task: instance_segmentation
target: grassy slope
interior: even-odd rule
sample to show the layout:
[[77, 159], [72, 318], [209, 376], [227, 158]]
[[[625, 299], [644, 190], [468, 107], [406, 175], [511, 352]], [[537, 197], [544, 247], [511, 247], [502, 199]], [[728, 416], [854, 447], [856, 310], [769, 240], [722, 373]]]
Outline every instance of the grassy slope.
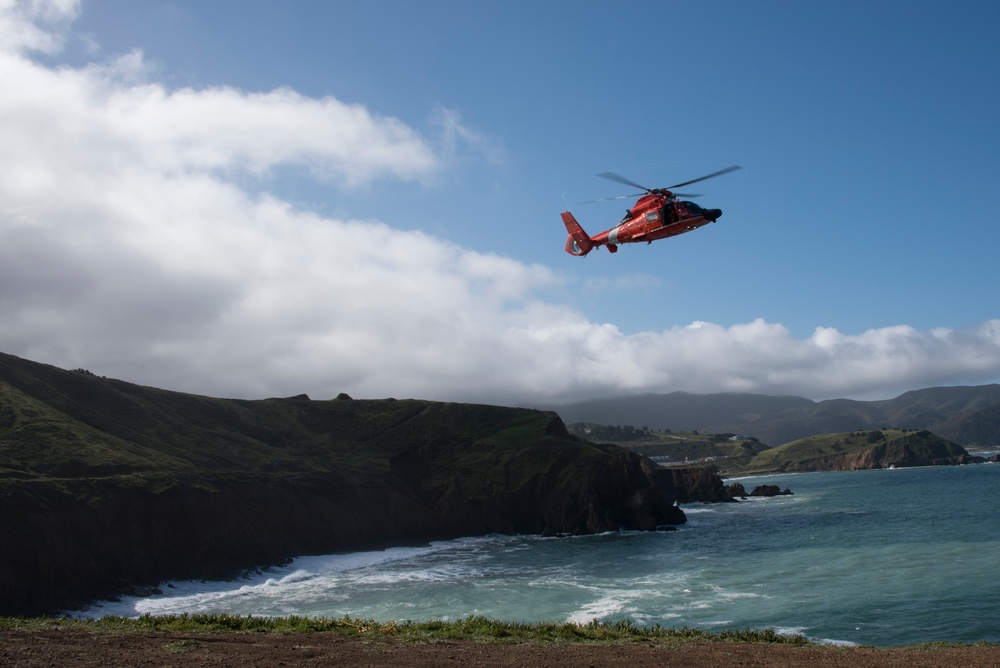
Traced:
[[[311, 402], [307, 399], [229, 400], [182, 394], [33, 365], [6, 356], [0, 357], [0, 478], [89, 477], [150, 472], [196, 475], [227, 472], [253, 473], [274, 476], [335, 472], [374, 477], [389, 471], [391, 460], [414, 442], [450, 445], [481, 441], [483, 445], [510, 450], [545, 433], [555, 416], [543, 412], [486, 406], [391, 400]], [[581, 444], [565, 438], [564, 447], [580, 448]]]
[[798, 440], [760, 453], [744, 468], [732, 470], [726, 473], [764, 473], [784, 471], [809, 471], [872, 468], [887, 468], [891, 466], [917, 466], [941, 463], [953, 463], [953, 459], [967, 453], [964, 449], [926, 431], [882, 430], [819, 435]]
[[64, 480], [111, 479], [129, 486], [157, 486], [163, 479], [216, 488], [220, 480], [236, 478], [279, 481], [322, 480], [325, 486], [340, 480], [354, 487], [380, 483], [390, 474], [435, 498], [486, 502], [507, 490], [518, 489], [535, 477], [560, 478], [588, 469], [587, 462], [605, 455], [604, 448], [562, 435], [546, 433], [557, 418], [544, 412], [490, 406], [390, 400], [312, 402], [300, 399], [237, 401], [179, 394], [91, 377], [69, 378], [70, 391], [54, 393], [49, 385], [40, 399], [0, 383], [0, 401], [5, 419], [0, 422], [0, 490], [6, 482], [33, 480], [65, 484]]
[[717, 633], [687, 628], [640, 627], [629, 621], [595, 621], [585, 624], [547, 622], [531, 623], [503, 621], [481, 616], [469, 616], [455, 621], [383, 622], [355, 618], [277, 617], [259, 617], [227, 614], [213, 615], [192, 615], [142, 616], [135, 618], [108, 617], [95, 620], [80, 620], [37, 618], [18, 619], [0, 618], [0, 630], [44, 631], [53, 629], [82, 628], [96, 634], [104, 632], [123, 633], [171, 632], [192, 633], [269, 633], [292, 634], [327, 633], [352, 637], [392, 636], [411, 642], [470, 640], [481, 642], [524, 643], [559, 643], [572, 642], [595, 643], [650, 642], [673, 643], [719, 641], [808, 645], [808, 641], [801, 635], [781, 635], [772, 630], [725, 630]]

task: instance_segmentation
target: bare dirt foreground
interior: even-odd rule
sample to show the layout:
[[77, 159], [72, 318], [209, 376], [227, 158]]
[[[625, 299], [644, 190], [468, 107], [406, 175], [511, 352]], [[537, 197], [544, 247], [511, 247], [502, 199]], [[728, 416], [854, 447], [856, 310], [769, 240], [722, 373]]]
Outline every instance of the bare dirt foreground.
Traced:
[[912, 648], [827, 647], [725, 642], [668, 644], [651, 643], [617, 644], [501, 644], [460, 641], [413, 643], [387, 637], [374, 639], [346, 637], [330, 633], [291, 634], [150, 632], [146, 633], [96, 633], [71, 627], [39, 630], [0, 630], [0, 667], [65, 666], [149, 666], [166, 667], [209, 666], [271, 667], [282, 666], [348, 666], [367, 667], [414, 666], [581, 667], [626, 666], [714, 667], [770, 666], [822, 668], [829, 666], [873, 667], [894, 666], [911, 668], [952, 666], [975, 668], [1000, 665], [1000, 646], [943, 646]]

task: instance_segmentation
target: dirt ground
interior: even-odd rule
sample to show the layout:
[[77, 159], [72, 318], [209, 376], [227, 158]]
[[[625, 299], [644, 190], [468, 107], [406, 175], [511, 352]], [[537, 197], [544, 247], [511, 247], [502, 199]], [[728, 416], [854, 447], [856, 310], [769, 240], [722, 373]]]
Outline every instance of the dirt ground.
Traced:
[[952, 666], [971, 668], [1000, 666], [1000, 647], [871, 648], [805, 647], [735, 643], [690, 643], [674, 646], [647, 643], [608, 645], [506, 645], [463, 641], [416, 644], [385, 636], [375, 639], [353, 638], [323, 633], [293, 635], [259, 634], [141, 633], [94, 633], [78, 629], [56, 628], [37, 631], [0, 630], [0, 663], [1, 667], [67, 666], [146, 666], [167, 667], [210, 666], [271, 667], [282, 666], [348, 666], [365, 667], [416, 666], [579, 667], [628, 666], [710, 667], [769, 666], [822, 668], [830, 666], [873, 667], [885, 666], [914, 668]]

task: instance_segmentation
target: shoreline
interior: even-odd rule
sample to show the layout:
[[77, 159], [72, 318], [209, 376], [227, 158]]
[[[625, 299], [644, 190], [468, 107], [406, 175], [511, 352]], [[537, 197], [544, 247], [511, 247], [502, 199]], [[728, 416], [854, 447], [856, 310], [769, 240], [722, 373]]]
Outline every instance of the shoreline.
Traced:
[[[863, 594], [886, 579], [874, 576], [890, 567], [895, 568], [901, 563], [926, 563], [930, 569], [941, 554], [934, 548], [918, 550], [905, 539], [898, 548], [883, 548], [870, 555], [862, 543], [852, 547], [852, 553], [841, 552], [838, 561], [827, 563], [827, 572], [836, 577], [837, 587], [822, 601], [829, 604], [824, 612], [817, 612], [815, 606], [797, 610], [789, 606], [782, 614], [780, 602], [786, 598], [799, 596], [798, 592], [814, 591], [804, 586], [796, 588], [786, 574], [776, 580], [766, 580], [766, 589], [752, 589], [760, 579], [774, 574], [755, 566], [748, 575], [731, 581], [717, 578], [694, 581], [703, 587], [690, 587], [686, 593], [679, 585], [667, 590], [667, 583], [677, 582], [679, 576], [667, 578], [648, 595], [641, 593], [639, 584], [635, 583], [635, 596], [622, 597], [620, 589], [631, 584], [606, 573], [606, 567], [595, 566], [598, 577], [596, 588], [585, 588], [585, 593], [572, 600], [575, 605], [541, 610], [538, 618], [529, 620], [588, 621], [592, 618], [618, 618], [627, 614], [640, 624], [686, 625], [704, 629], [733, 628], [779, 628], [804, 634], [814, 642], [823, 644], [890, 647], [902, 644], [949, 640], [973, 643], [980, 641], [1000, 642], [993, 628], [984, 627], [981, 620], [957, 627], [946, 620], [967, 618], [970, 612], [951, 596], [954, 585], [938, 580], [923, 586], [951, 598], [952, 606], [940, 625], [911, 624], [858, 617], [868, 611], [862, 607], [852, 613], [860, 621], [847, 627], [835, 616], [847, 605], [859, 605], [857, 596], [845, 593], [850, 586]], [[148, 613], [156, 615], [188, 613], [273, 614], [309, 614], [333, 616], [358, 614], [384, 620], [417, 619], [421, 620], [454, 618], [455, 611], [473, 612], [511, 620], [525, 620], [527, 608], [518, 607], [503, 597], [513, 587], [509, 580], [504, 580], [505, 589], [488, 600], [496, 605], [484, 605], [482, 601], [462, 599], [462, 605], [448, 607], [427, 603], [430, 597], [413, 598], [415, 593], [426, 592], [419, 586], [405, 583], [430, 581], [420, 576], [426, 571], [438, 574], [440, 562], [461, 564], [471, 563], [488, 575], [481, 582], [492, 582], [492, 577], [501, 571], [482, 561], [478, 554], [502, 555], [511, 551], [498, 549], [462, 550], [455, 560], [448, 553], [430, 562], [399, 569], [377, 567], [379, 582], [402, 582], [401, 595], [385, 594], [375, 602], [384, 601], [384, 605], [368, 608], [364, 583], [368, 577], [344, 578], [335, 575], [326, 582], [322, 572], [329, 570], [332, 564], [304, 569], [315, 573], [315, 583], [304, 585], [296, 584], [302, 577], [296, 575], [297, 559], [269, 572], [259, 572], [252, 580], [229, 581], [230, 586], [218, 589], [250, 589], [253, 582], [280, 585], [287, 579], [291, 584], [285, 597], [291, 606], [298, 598], [297, 591], [308, 588], [311, 595], [319, 595], [324, 587], [341, 594], [351, 592], [350, 603], [321, 607], [292, 607], [273, 605], [271, 599], [277, 600], [278, 587], [257, 587], [266, 590], [267, 596], [258, 596], [256, 592], [239, 592], [235, 604], [198, 605], [196, 601], [184, 601], [181, 606], [150, 605], [157, 597], [128, 598], [128, 605], [105, 607], [98, 605], [73, 615], [77, 617], [95, 618], [109, 614], [130, 616]], [[560, 562], [567, 554], [594, 554], [587, 545], [608, 543], [622, 554], [638, 551], [632, 542], [653, 554], [660, 553], [649, 546], [680, 544], [682, 540], [708, 542], [695, 552], [714, 555], [713, 546], [720, 540], [731, 540], [749, 519], [758, 518], [757, 529], [772, 525], [769, 515], [781, 515], [788, 526], [797, 525], [793, 520], [799, 517], [808, 536], [815, 530], [810, 527], [815, 510], [807, 507], [816, 494], [807, 493], [806, 480], [815, 480], [810, 489], [831, 488], [830, 499], [834, 500], [834, 518], [846, 518], [845, 526], [857, 533], [861, 521], [873, 515], [856, 512], [857, 492], [843, 493], [841, 476], [849, 476], [857, 489], [869, 489], [867, 482], [872, 476], [854, 475], [873, 471], [850, 471], [808, 476], [801, 473], [786, 474], [797, 495], [779, 500], [772, 513], [766, 509], [776, 501], [764, 499], [741, 509], [741, 504], [694, 504], [694, 508], [685, 508], [691, 519], [690, 527], [673, 534], [650, 534], [637, 531], [634, 536], [618, 536], [616, 532], [607, 533], [615, 540], [603, 541], [592, 535], [569, 538], [540, 538], [536, 536], [479, 536], [425, 544], [417, 548], [402, 548], [402, 553], [413, 551], [422, 552], [451, 545], [495, 540], [514, 541], [519, 548], [523, 538], [542, 555], [540, 563]], [[907, 487], [917, 490], [924, 489], [926, 480], [935, 480], [936, 484], [967, 483], [974, 479], [980, 481], [979, 487], [994, 480], [1000, 470], [992, 467], [948, 467], [914, 467], [909, 475], [881, 470], [877, 478], [896, 484], [917, 476], [915, 484]], [[370, 562], [390, 561], [397, 548], [393, 549], [308, 557], [323, 562], [334, 559], [342, 563], [361, 561]], [[808, 578], [810, 569], [798, 568], [800, 558], [792, 552], [781, 552], [790, 562], [785, 572]], [[983, 570], [988, 569], [990, 549], [962, 555]], [[654, 613], [636, 614], [638, 604], [630, 604], [633, 599], [642, 601]], [[191, 594], [182, 588], [163, 588], [168, 597]], [[771, 599], [777, 602], [773, 615], [757, 603], [767, 605]], [[846, 550], [843, 541], [835, 543], [828, 541], [822, 546]], [[995, 591], [995, 585], [976, 585], [977, 591]], [[504, 569], [525, 564], [504, 559]], [[265, 599], [261, 605], [244, 602], [255, 597]], [[417, 600], [421, 606], [404, 606], [397, 603]], [[448, 581], [455, 579], [460, 585], [463, 579], [449, 571]], [[835, 483], [829, 484], [819, 480], [833, 475]], [[982, 522], [964, 522], [963, 526], [983, 526]], [[913, 535], [910, 530], [901, 530], [902, 537]], [[713, 539], [710, 532], [712, 528], [720, 535]], [[910, 599], [898, 598], [901, 607]], [[946, 476], [932, 475], [935, 471], [944, 472]], [[570, 544], [583, 541], [577, 549]], [[517, 554], [534, 554], [525, 549]], [[942, 517], [956, 517], [950, 511]], [[753, 614], [744, 614], [748, 605]], [[987, 528], [985, 539], [992, 540]], [[675, 606], [681, 612], [671, 614]], [[577, 612], [585, 612], [587, 617], [581, 617]], [[962, 507], [969, 511], [968, 504], [962, 503]], [[791, 483], [792, 478], [799, 480], [798, 484]], [[735, 529], [726, 530], [731, 523]], [[134, 607], [140, 601], [143, 607]], [[647, 613], [647, 607], [638, 612]]]

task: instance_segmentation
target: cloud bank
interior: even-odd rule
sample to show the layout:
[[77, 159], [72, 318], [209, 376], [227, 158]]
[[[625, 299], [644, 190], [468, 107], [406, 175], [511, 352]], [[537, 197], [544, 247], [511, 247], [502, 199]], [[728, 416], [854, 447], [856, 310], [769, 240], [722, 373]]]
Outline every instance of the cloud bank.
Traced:
[[489, 144], [486, 159], [503, 149], [463, 125], [457, 113], [440, 109], [442, 136], [426, 137], [402, 122], [328, 96], [317, 100], [285, 88], [261, 93], [230, 88], [172, 89], [150, 78], [140, 51], [88, 67], [47, 66], [35, 56], [57, 52], [79, 6], [70, 2], [0, 2], [0, 352], [154, 386], [218, 396], [253, 398], [308, 393], [315, 398], [389, 396], [505, 403], [555, 402], [622, 393], [743, 391], [824, 397], [883, 395], [915, 387], [992, 381], [1000, 375], [1000, 319], [965, 329], [921, 332], [902, 325], [851, 335], [820, 327], [808, 339], [795, 339], [784, 326], [759, 320], [727, 327], [703, 322], [629, 335], [540, 295], [565, 280], [548, 267], [464, 248], [422, 232], [396, 229], [391, 221], [330, 219], [249, 187], [288, 165], [340, 188], [372, 187], [387, 181], [430, 183], [452, 165], [459, 143]]

